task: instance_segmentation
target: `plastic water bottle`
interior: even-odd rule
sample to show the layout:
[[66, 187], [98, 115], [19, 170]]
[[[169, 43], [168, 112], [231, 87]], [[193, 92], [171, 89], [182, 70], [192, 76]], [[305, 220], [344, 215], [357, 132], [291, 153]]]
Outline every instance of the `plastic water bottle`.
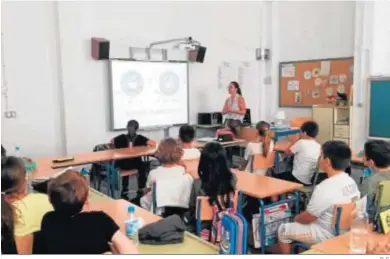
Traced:
[[358, 211], [352, 214], [353, 217], [351, 225], [350, 238], [350, 252], [353, 254], [366, 254], [367, 245], [368, 241], [368, 228], [369, 224], [368, 217], [367, 213], [363, 211]]
[[139, 229], [139, 223], [137, 218], [135, 214], [135, 206], [130, 205], [128, 208], [128, 218], [125, 222], [126, 234], [129, 238], [133, 240], [136, 245], [138, 245], [139, 241], [138, 231]]
[[20, 146], [15, 146], [15, 150], [14, 155], [16, 157], [22, 158], [22, 155]]

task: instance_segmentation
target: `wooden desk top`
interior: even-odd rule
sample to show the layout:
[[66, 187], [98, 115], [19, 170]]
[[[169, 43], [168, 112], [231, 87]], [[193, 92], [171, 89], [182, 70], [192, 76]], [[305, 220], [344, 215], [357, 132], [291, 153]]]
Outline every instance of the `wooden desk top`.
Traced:
[[252, 197], [261, 199], [293, 191], [299, 189], [304, 185], [296, 183], [282, 180], [266, 176], [254, 174], [242, 171], [234, 170], [238, 180], [237, 183], [236, 189]]
[[[148, 245], [140, 244], [138, 247], [141, 254], [218, 254], [218, 248], [210, 243], [203, 240], [192, 234], [185, 232], [184, 242], [180, 244], [166, 245]], [[127, 207], [132, 204], [124, 200], [108, 200], [104, 202], [91, 202], [90, 207], [91, 211], [95, 210], [103, 211], [113, 218], [123, 232], [125, 232], [124, 222], [127, 218]], [[135, 211], [136, 215], [144, 220], [144, 225], [156, 222], [162, 218], [149, 212], [142, 208], [135, 206], [136, 210]]]
[[[237, 145], [248, 142], [246, 140], [242, 139], [235, 138], [233, 141], [222, 142], [218, 142], [223, 146]], [[193, 147], [196, 148], [200, 149], [204, 147], [208, 142], [196, 142], [196, 140], [193, 144]]]
[[313, 249], [321, 252], [327, 254], [350, 254], [349, 243], [349, 233], [348, 233], [341, 235], [328, 240], [312, 246], [311, 249]]
[[358, 154], [360, 153], [356, 152], [352, 152], [352, 162], [360, 164], [364, 164], [363, 158], [360, 156], [359, 158]]

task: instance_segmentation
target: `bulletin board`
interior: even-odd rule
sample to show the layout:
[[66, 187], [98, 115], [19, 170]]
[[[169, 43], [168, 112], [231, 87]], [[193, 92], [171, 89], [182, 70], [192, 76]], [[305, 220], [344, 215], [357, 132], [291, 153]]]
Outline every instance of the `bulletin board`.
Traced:
[[323, 104], [334, 104], [338, 100], [342, 100], [349, 103], [350, 99], [351, 91], [353, 80], [353, 57], [347, 57], [345, 58], [336, 58], [313, 60], [282, 62], [279, 65], [279, 107], [290, 107], [305, 108]]

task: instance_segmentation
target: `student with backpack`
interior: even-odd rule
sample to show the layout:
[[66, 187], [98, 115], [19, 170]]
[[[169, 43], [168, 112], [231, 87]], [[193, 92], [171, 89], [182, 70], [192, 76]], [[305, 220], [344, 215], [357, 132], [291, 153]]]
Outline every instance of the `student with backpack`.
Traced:
[[[222, 145], [216, 142], [211, 142], [206, 144], [202, 151], [198, 169], [199, 179], [195, 180], [193, 186], [190, 202], [190, 209], [195, 215], [196, 201], [198, 196], [208, 196], [209, 198], [208, 202], [213, 207], [215, 218], [220, 212], [227, 211], [233, 212], [235, 210], [233, 204], [235, 191], [236, 177], [229, 168], [225, 150]], [[205, 231], [203, 231], [202, 237], [211, 241], [219, 242], [220, 238], [217, 225], [221, 223], [216, 218], [211, 222], [204, 222]], [[210, 233], [210, 230], [215, 230]]]

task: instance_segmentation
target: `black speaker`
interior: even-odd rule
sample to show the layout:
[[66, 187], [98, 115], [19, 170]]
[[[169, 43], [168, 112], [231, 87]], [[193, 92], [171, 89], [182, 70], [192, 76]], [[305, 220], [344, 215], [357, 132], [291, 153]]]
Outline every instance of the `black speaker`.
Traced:
[[198, 124], [203, 125], [211, 125], [222, 124], [222, 119], [223, 117], [221, 112], [212, 112], [210, 113], [198, 113]]
[[194, 50], [191, 50], [189, 53], [189, 60], [193, 62], [196, 62], [203, 63], [204, 61], [206, 50], [208, 48], [201, 46], [196, 46], [198, 47]]
[[105, 60], [109, 59], [110, 41], [106, 39], [102, 38], [91, 38], [91, 55], [93, 59], [98, 60]]
[[246, 109], [246, 112], [243, 119], [243, 123], [249, 125], [251, 124], [251, 114], [250, 109]]

